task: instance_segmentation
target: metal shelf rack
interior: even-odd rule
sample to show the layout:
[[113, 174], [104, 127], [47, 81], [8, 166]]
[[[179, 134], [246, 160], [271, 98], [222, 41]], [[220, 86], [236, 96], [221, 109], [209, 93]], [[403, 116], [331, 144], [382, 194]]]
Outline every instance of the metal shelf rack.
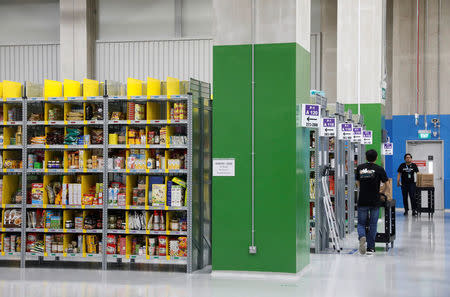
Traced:
[[[103, 104], [103, 120], [73, 121], [62, 120], [58, 121], [3, 121], [3, 127], [22, 127], [22, 143], [11, 145], [6, 142], [0, 148], [4, 151], [16, 151], [21, 154], [22, 169], [1, 169], [0, 176], [19, 176], [23, 197], [21, 205], [8, 203], [9, 198], [2, 200], [3, 216], [6, 209], [20, 209], [22, 213], [22, 223], [20, 228], [0, 228], [3, 243], [4, 234], [16, 233], [21, 236], [21, 252], [3, 252], [3, 244], [1, 248], [0, 260], [18, 260], [21, 267], [25, 267], [28, 261], [51, 262], [61, 261], [98, 263], [104, 269], [108, 269], [108, 263], [140, 263], [183, 266], [188, 273], [210, 264], [211, 258], [211, 198], [212, 154], [211, 147], [212, 111], [211, 90], [209, 84], [192, 79], [187, 84], [189, 88], [187, 94], [175, 95], [141, 96], [131, 96], [117, 95], [112, 92], [108, 95], [107, 82], [101, 84], [99, 96], [60, 96], [46, 97], [34, 94], [27, 96], [26, 88], [21, 89], [22, 97], [5, 97], [1, 104], [13, 104], [20, 105], [22, 109], [22, 119], [27, 119], [33, 104], [44, 106], [48, 104], [94, 103]], [[186, 178], [186, 206], [158, 206], [146, 205], [140, 206], [130, 205], [120, 206], [108, 205], [108, 188], [112, 176], [123, 176], [136, 175], [151, 176], [158, 175], [167, 178], [178, 176]], [[95, 181], [103, 184], [103, 205], [71, 205], [27, 204], [29, 178], [45, 178], [51, 180], [60, 176], [74, 177], [81, 176], [95, 176]], [[163, 235], [176, 237], [187, 236], [187, 257], [161, 256], [145, 255], [134, 255], [127, 251], [125, 255], [107, 255], [107, 234], [141, 235], [145, 237]], [[187, 169], [176, 170], [132, 169], [115, 170], [108, 168], [107, 162], [110, 150], [133, 150], [131, 149], [154, 150], [186, 150]], [[125, 212], [137, 210], [147, 212], [153, 211], [184, 212], [187, 218], [187, 231], [115, 230], [108, 230], [108, 211]], [[109, 145], [109, 134], [110, 128], [117, 125], [154, 127], [169, 126], [184, 126], [187, 135], [188, 145]], [[39, 209], [61, 211], [100, 211], [102, 216], [102, 229], [47, 229], [27, 228], [27, 211], [35, 211]], [[184, 102], [187, 106], [187, 120], [172, 120], [165, 118], [140, 121], [119, 121], [109, 120], [109, 105], [118, 102], [157, 103], [161, 105], [171, 102]], [[29, 233], [38, 234], [97, 234], [102, 244], [97, 253], [87, 253], [85, 249], [78, 253], [27, 252], [26, 238]], [[62, 168], [58, 169], [42, 168], [28, 168], [28, 154], [33, 151], [59, 152], [94, 149], [101, 152], [106, 165], [98, 169], [76, 169]], [[28, 140], [32, 129], [50, 129], [54, 127], [66, 128], [71, 126], [82, 127], [96, 126], [103, 129], [103, 145], [61, 145], [29, 144]]]
[[[311, 159], [314, 160], [314, 166], [312, 168], [310, 179], [310, 193], [314, 191], [314, 195], [310, 200], [310, 211], [313, 215], [310, 222], [311, 242], [311, 250], [317, 253], [323, 250], [327, 245], [328, 238], [327, 223], [325, 215], [325, 210], [323, 201], [322, 178], [322, 171], [324, 167], [328, 162], [327, 156], [328, 146], [328, 137], [320, 137], [318, 128], [311, 128], [310, 132], [314, 140], [314, 146], [310, 148]], [[321, 114], [323, 115], [327, 114], [327, 99], [316, 93], [312, 98], [313, 103], [321, 106]]]

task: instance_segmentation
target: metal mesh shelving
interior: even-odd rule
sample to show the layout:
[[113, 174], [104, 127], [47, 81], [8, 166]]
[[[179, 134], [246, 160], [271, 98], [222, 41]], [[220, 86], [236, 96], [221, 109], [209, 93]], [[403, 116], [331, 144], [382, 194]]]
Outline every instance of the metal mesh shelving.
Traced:
[[[3, 169], [0, 173], [5, 176], [18, 175], [21, 182], [23, 197], [21, 204], [11, 204], [3, 199], [2, 209], [15, 208], [22, 210], [22, 224], [20, 228], [2, 228], [2, 234], [13, 232], [21, 235], [21, 252], [1, 253], [0, 260], [20, 260], [20, 267], [25, 267], [28, 261], [36, 260], [40, 263], [61, 261], [98, 263], [104, 269], [108, 269], [108, 263], [138, 263], [183, 266], [188, 273], [210, 264], [211, 258], [211, 176], [212, 150], [211, 146], [212, 110], [211, 90], [209, 84], [191, 78], [188, 93], [183, 95], [135, 96], [108, 96], [107, 90], [98, 96], [42, 97], [32, 96], [20, 98], [5, 98], [3, 104], [13, 104], [20, 105], [22, 109], [22, 119], [27, 119], [33, 105], [58, 104], [77, 104], [92, 103], [103, 104], [103, 120], [87, 121], [68, 121], [64, 119], [60, 121], [4, 121], [2, 126], [11, 127], [22, 126], [23, 143], [12, 145], [8, 143], [3, 145], [3, 150], [14, 150], [20, 153], [23, 165], [21, 169]], [[113, 175], [142, 175], [149, 176], [160, 175], [165, 177], [182, 176], [186, 177], [186, 205], [178, 207], [149, 205], [143, 206], [128, 205], [121, 207], [108, 205], [108, 185]], [[45, 176], [50, 179], [60, 176], [76, 176], [79, 175], [96, 176], [95, 180], [103, 184], [103, 205], [59, 205], [45, 204], [39, 205], [27, 204], [27, 197], [29, 178]], [[136, 255], [128, 253], [124, 255], [107, 255], [107, 234], [122, 234], [146, 236], [158, 235], [177, 236], [187, 236], [187, 257]], [[107, 167], [108, 153], [113, 149], [130, 150], [135, 149], [152, 150], [156, 149], [165, 150], [183, 149], [187, 151], [186, 158], [187, 168], [180, 170], [155, 170], [151, 169], [137, 170], [112, 170]], [[149, 211], [186, 212], [187, 228], [185, 232], [180, 231], [124, 230], [108, 230], [108, 215], [109, 211]], [[110, 145], [108, 140], [110, 128], [117, 125], [130, 126], [185, 126], [188, 143], [184, 145], [163, 146], [155, 145]], [[27, 237], [28, 233], [59, 234], [97, 234], [101, 236], [102, 247], [97, 253], [74, 253], [27, 252]], [[39, 209], [70, 211], [100, 211], [102, 216], [102, 229], [95, 230], [77, 229], [27, 228], [27, 211]], [[162, 105], [171, 102], [185, 102], [187, 106], [187, 120], [156, 119], [141, 121], [117, 121], [109, 120], [110, 113], [109, 106], [115, 102], [127, 102], [158, 103]], [[28, 168], [28, 152], [37, 150], [50, 151], [61, 154], [73, 150], [94, 150], [100, 150], [106, 165], [99, 169], [50, 169], [44, 168], [40, 169]], [[74, 126], [86, 127], [95, 126], [103, 128], [103, 145], [32, 145], [28, 143], [33, 129], [48, 129], [56, 127], [68, 128]]]

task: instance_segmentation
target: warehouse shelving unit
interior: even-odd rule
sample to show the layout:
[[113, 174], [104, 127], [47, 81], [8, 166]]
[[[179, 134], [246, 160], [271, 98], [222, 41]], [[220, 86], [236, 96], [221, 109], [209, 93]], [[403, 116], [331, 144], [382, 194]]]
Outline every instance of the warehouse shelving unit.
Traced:
[[[16, 238], [24, 238], [24, 231], [17, 219], [23, 222], [24, 217], [23, 208], [23, 198], [24, 188], [24, 168], [20, 166], [24, 155], [23, 142], [25, 137], [24, 132], [24, 122], [23, 97], [22, 99], [23, 90], [20, 83], [5, 81], [0, 84], [1, 92], [2, 116], [3, 120], [0, 124], [2, 126], [3, 144], [0, 146], [2, 163], [0, 174], [2, 175], [1, 204], [2, 209], [1, 240], [1, 257], [7, 260], [21, 260], [21, 251], [24, 245], [22, 241]], [[9, 238], [9, 246], [15, 247], [5, 252], [4, 245]], [[15, 219], [12, 223], [10, 219], [6, 224], [5, 216], [12, 218], [13, 211]], [[11, 238], [13, 238], [14, 243], [11, 243]]]
[[[345, 141], [340, 139], [336, 135], [334, 148], [335, 166], [334, 184], [335, 202], [335, 208], [338, 231], [340, 238], [345, 238], [345, 232], [346, 196], [346, 181], [345, 177], [346, 173], [345, 166]], [[336, 102], [335, 115], [337, 128], [340, 124], [345, 122], [345, 114], [344, 105]]]
[[[24, 105], [25, 115], [28, 120], [25, 127], [26, 137], [24, 157], [27, 199], [24, 209], [26, 215], [25, 226], [26, 244], [31, 237], [44, 240], [44, 246], [39, 249], [23, 247], [24, 264], [34, 261], [49, 263], [56, 261], [85, 262], [102, 263], [102, 253], [100, 245], [103, 231], [102, 202], [105, 192], [102, 188], [104, 182], [102, 165], [98, 162], [94, 168], [88, 168], [88, 160], [103, 158], [104, 137], [102, 143], [86, 137], [95, 128], [101, 135], [104, 124], [102, 112], [95, 119], [87, 116], [87, 105], [98, 105], [102, 109], [104, 105], [102, 84], [89, 80], [84, 80], [83, 85], [77, 81], [65, 80], [64, 83], [46, 80], [44, 86], [27, 83]], [[90, 188], [95, 187], [96, 205], [79, 200], [56, 201], [57, 195], [50, 198], [47, 188], [59, 186], [66, 188], [66, 194], [80, 197], [92, 193]], [[44, 226], [36, 224], [31, 218], [37, 218], [44, 213], [48, 216], [58, 216], [60, 222]], [[34, 141], [41, 136], [49, 137], [52, 133], [61, 135], [65, 138], [54, 139], [50, 145], [48, 141]], [[43, 201], [35, 200], [33, 195], [35, 191], [42, 191]], [[70, 129], [81, 133], [69, 141]], [[86, 217], [90, 217], [97, 222], [86, 225]], [[67, 220], [72, 221], [72, 226], [64, 225]], [[70, 248], [74, 241], [78, 244], [76, 248]], [[76, 187], [79, 192], [75, 195]], [[31, 191], [32, 198], [28, 198]], [[91, 241], [96, 242], [88, 246]]]
[[[335, 137], [318, 137], [319, 134], [318, 129], [311, 129], [311, 135], [314, 135], [315, 143], [314, 147], [310, 147], [312, 161], [315, 165], [311, 170], [311, 184], [310, 191], [313, 195], [310, 201], [310, 212], [314, 215], [311, 219], [310, 233], [315, 235], [311, 240], [311, 251], [318, 253], [326, 250], [329, 246], [330, 241], [329, 234], [329, 227], [326, 218], [323, 199], [322, 180], [323, 174], [328, 174], [327, 183], [337, 222], [339, 237], [344, 238], [347, 230], [346, 221], [348, 199], [346, 194], [348, 173], [345, 155], [345, 149], [346, 141], [338, 139], [338, 132]], [[335, 117], [337, 130], [340, 123], [346, 122], [344, 105], [339, 103], [327, 105], [326, 98], [317, 95], [313, 98], [313, 102], [322, 106], [322, 116]], [[326, 173], [324, 168], [328, 168]]]
[[[310, 140], [310, 148], [311, 160], [314, 166], [311, 166], [310, 185], [310, 193], [312, 194], [310, 198], [310, 212], [313, 216], [310, 221], [311, 243], [311, 250], [317, 253], [323, 251], [328, 245], [328, 229], [324, 205], [323, 199], [322, 180], [323, 170], [328, 162], [327, 152], [328, 150], [328, 137], [321, 137], [318, 128], [310, 129], [311, 137], [314, 141], [314, 146]], [[323, 116], [327, 115], [327, 99], [317, 94], [312, 97], [312, 102], [321, 106], [321, 113]]]
[[[354, 162], [355, 148], [356, 143], [352, 141], [346, 141], [345, 145], [346, 179], [346, 232], [350, 234], [355, 230], [355, 193], [356, 186], [355, 185], [355, 166]], [[355, 115], [352, 114], [352, 110], [348, 110], [347, 115], [347, 122], [351, 122], [354, 128], [355, 123], [354, 118]]]
[[[4, 128], [22, 127], [23, 140], [20, 145], [9, 143], [12, 132], [6, 129], [2, 155], [9, 159], [12, 155], [7, 151], [16, 150], [23, 168], [4, 169], [0, 172], [8, 186], [3, 188], [2, 212], [2, 224], [6, 208], [21, 209], [22, 225], [15, 228], [2, 228], [0, 259], [19, 260], [22, 268], [30, 261], [49, 262], [61, 261], [82, 262], [94, 262], [106, 269], [115, 263], [137, 263], [173, 265], [184, 267], [188, 273], [210, 264], [211, 235], [210, 231], [211, 177], [211, 136], [212, 106], [210, 85], [193, 79], [188, 82], [180, 82], [170, 78], [172, 85], [178, 84], [182, 92], [171, 93], [169, 84], [150, 79], [147, 83], [131, 80], [127, 86], [112, 82], [100, 83], [86, 79], [82, 84], [67, 80], [63, 83], [48, 80], [44, 86], [27, 83], [24, 89], [18, 82], [13, 85], [16, 97], [5, 94], [2, 104], [16, 104], [21, 107], [22, 119], [18, 121], [4, 121]], [[160, 205], [151, 204], [151, 180], [155, 177], [162, 177], [164, 186], [168, 188], [174, 177], [179, 177], [186, 193], [182, 205], [170, 206], [166, 192], [163, 196], [164, 202]], [[76, 184], [80, 192], [76, 196], [91, 197], [98, 205], [92, 205], [92, 201], [55, 202], [53, 196], [47, 193], [47, 186], [57, 187], [53, 181], [62, 180], [63, 187], [67, 184]], [[116, 168], [107, 162], [113, 151], [122, 151], [127, 159], [135, 149], [146, 153], [142, 168], [131, 167], [126, 159], [124, 168]], [[115, 103], [127, 107], [136, 103], [142, 103], [147, 109], [144, 119], [110, 119]], [[110, 203], [109, 186], [116, 177], [125, 182], [125, 203], [120, 205]], [[85, 137], [83, 143], [54, 141], [50, 145], [38, 136], [53, 136], [52, 132], [58, 129], [66, 141], [77, 126]], [[21, 251], [4, 253], [4, 235], [12, 232], [21, 235]], [[125, 236], [124, 254], [108, 253], [108, 235]], [[50, 226], [42, 226], [30, 219], [30, 215], [37, 216], [44, 211], [53, 212], [59, 221]], [[187, 245], [185, 256], [169, 253], [169, 240], [185, 236]], [[166, 236], [166, 253], [149, 254], [150, 237]], [[154, 144], [147, 141], [148, 131], [162, 127], [166, 129], [167, 142]], [[137, 179], [145, 181], [145, 201], [136, 205], [132, 188], [137, 186]], [[165, 221], [163, 230], [148, 229], [148, 220], [157, 212], [164, 215]], [[175, 166], [169, 168], [169, 157], [176, 151], [183, 151], [186, 165], [183, 169]], [[145, 131], [145, 141], [138, 144], [131, 142], [130, 133], [134, 127], [142, 127]], [[140, 211], [145, 215], [145, 222], [137, 231], [130, 227], [131, 216]], [[170, 113], [176, 103], [184, 103], [186, 114], [183, 119], [173, 119]], [[161, 151], [164, 158], [160, 159], [161, 169], [146, 165], [153, 151]], [[109, 138], [120, 127], [126, 128], [126, 141], [119, 144]], [[124, 216], [123, 229], [109, 228], [110, 218], [114, 214]], [[44, 240], [43, 246], [27, 251], [28, 234]], [[18, 188], [21, 184], [23, 198], [20, 204], [10, 203], [13, 189], [10, 184]], [[92, 104], [99, 105], [97, 119], [88, 118], [86, 106]], [[175, 130], [184, 134], [186, 143], [182, 144], [169, 142]], [[146, 241], [137, 254], [138, 249], [132, 250], [133, 237], [141, 237]], [[28, 194], [42, 191], [42, 201], [28, 201]], [[104, 142], [92, 144], [92, 131], [95, 127], [98, 140], [101, 134]], [[158, 84], [166, 95], [147, 93]], [[181, 223], [184, 217], [187, 228], [174, 231], [170, 228]], [[76, 221], [81, 219], [82, 226], [65, 225], [66, 221]], [[97, 224], [85, 225], [85, 220], [89, 215]], [[78, 244], [76, 251], [67, 248], [73, 243]], [[95, 155], [98, 163], [96, 168], [91, 167]], [[54, 244], [49, 244], [52, 235], [57, 235]], [[169, 221], [179, 214], [180, 221]], [[141, 93], [136, 95], [137, 85], [141, 86]], [[58, 115], [58, 106], [63, 116]], [[73, 160], [79, 160], [73, 166]], [[35, 187], [28, 188], [32, 183]]]

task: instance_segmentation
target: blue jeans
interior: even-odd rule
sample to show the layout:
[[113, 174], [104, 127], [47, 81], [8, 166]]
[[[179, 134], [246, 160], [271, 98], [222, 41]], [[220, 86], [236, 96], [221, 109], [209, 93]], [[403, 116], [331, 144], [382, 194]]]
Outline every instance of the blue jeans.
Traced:
[[[367, 248], [375, 249], [375, 240], [377, 232], [377, 223], [379, 215], [379, 207], [372, 207], [358, 206], [358, 224], [357, 229], [359, 238], [366, 237], [367, 243]], [[368, 234], [366, 234], [366, 228], [368, 224]]]

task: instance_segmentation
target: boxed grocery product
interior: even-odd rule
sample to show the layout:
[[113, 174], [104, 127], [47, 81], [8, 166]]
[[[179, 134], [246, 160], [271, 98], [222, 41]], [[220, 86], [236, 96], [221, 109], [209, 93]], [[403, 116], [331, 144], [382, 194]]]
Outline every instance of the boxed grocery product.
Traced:
[[107, 254], [116, 254], [117, 248], [117, 239], [116, 235], [107, 235]]
[[184, 189], [181, 186], [177, 185], [172, 185], [171, 190], [171, 206], [181, 207], [184, 203], [183, 202], [183, 193]]
[[172, 179], [172, 183], [173, 182], [183, 187], [184, 188], [186, 188], [186, 182], [183, 180], [177, 177], [175, 177]]
[[152, 205], [156, 206], [157, 205], [165, 205], [166, 197], [166, 185], [164, 184], [153, 184], [152, 187]]
[[119, 239], [120, 251], [120, 255], [125, 255], [126, 253], [126, 237], [120, 237]]
[[177, 170], [181, 169], [181, 165], [182, 161], [179, 159], [168, 159], [168, 169], [171, 170]]
[[121, 206], [125, 206], [126, 204], [126, 194], [124, 193], [121, 193], [117, 194], [117, 205]]
[[44, 188], [43, 183], [33, 183], [32, 186], [31, 192], [32, 204], [43, 204], [43, 198]]
[[83, 229], [83, 217], [81, 216], [76, 216], [75, 219], [75, 229]]

